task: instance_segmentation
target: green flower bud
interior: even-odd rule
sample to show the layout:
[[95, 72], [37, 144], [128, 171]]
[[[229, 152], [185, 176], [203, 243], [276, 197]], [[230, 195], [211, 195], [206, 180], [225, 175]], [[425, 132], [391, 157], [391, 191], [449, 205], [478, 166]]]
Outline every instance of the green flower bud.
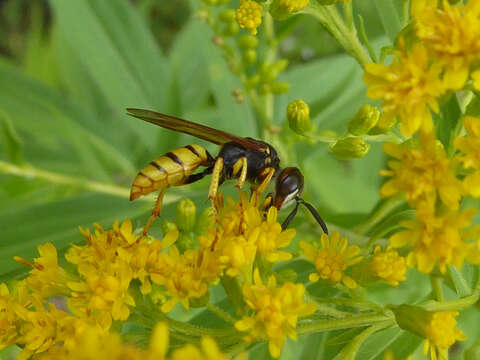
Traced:
[[259, 89], [259, 93], [260, 95], [264, 95], [270, 93], [271, 93], [271, 88], [270, 84], [262, 84]]
[[348, 130], [351, 134], [356, 135], [360, 135], [367, 134], [377, 123], [380, 117], [380, 110], [377, 108], [369, 104], [366, 104], [360, 108], [357, 112], [354, 117], [351, 118], [348, 124]]
[[285, 70], [288, 65], [288, 60], [284, 59], [282, 59], [268, 65], [267, 64], [263, 64], [260, 71], [264, 82], [266, 83], [270, 83], [274, 81], [278, 77], [279, 73]]
[[178, 230], [177, 226], [174, 222], [166, 220], [164, 222], [163, 220], [161, 227], [162, 225], [162, 232], [164, 235], [170, 232], [171, 231]]
[[192, 234], [191, 233], [187, 233], [181, 232], [178, 239], [175, 244], [181, 253], [185, 253], [184, 252], [189, 249], [193, 249], [195, 246], [195, 240]]
[[349, 137], [342, 139], [338, 140], [337, 142], [330, 146], [330, 149], [336, 157], [342, 160], [348, 160], [354, 158], [360, 158], [366, 155], [370, 149], [370, 145], [361, 137]]
[[225, 36], [235, 36], [239, 31], [239, 27], [237, 23], [235, 22], [231, 22], [233, 23], [229, 23], [223, 32]]
[[290, 88], [290, 83], [286, 82], [276, 82], [272, 84], [271, 85], [271, 92], [276, 95], [279, 95], [288, 92]]
[[309, 4], [309, 0], [273, 0], [270, 6], [269, 11], [273, 18], [277, 20], [282, 20], [287, 19], [290, 15], [303, 9]]
[[180, 230], [186, 232], [192, 231], [194, 227], [196, 218], [196, 208], [194, 203], [189, 199], [187, 198], [180, 201], [177, 207], [177, 211], [176, 215], [177, 225]]
[[248, 35], [244, 35], [238, 39], [238, 46], [243, 49], [253, 49], [257, 47], [259, 42], [258, 38], [255, 36], [247, 34]]
[[397, 122], [397, 118], [394, 116], [388, 116], [388, 117], [384, 115], [386, 113], [383, 113], [380, 117], [377, 123], [369, 132], [370, 135], [373, 135], [384, 134], [391, 130], [391, 129]]
[[284, 270], [280, 270], [278, 273], [277, 279], [282, 283], [289, 282], [296, 282], [297, 280], [297, 273], [292, 269], [282, 269]]
[[201, 213], [196, 223], [194, 232], [198, 235], [203, 235], [207, 233], [207, 228], [212, 227], [213, 227], [214, 222], [213, 213], [213, 208], [209, 207], [208, 207]]
[[235, 22], [236, 18], [234, 9], [227, 9], [220, 12], [219, 17], [220, 21], [224, 22], [225, 23], [230, 23]]
[[307, 104], [303, 100], [299, 99], [292, 102], [288, 105], [286, 112], [287, 120], [288, 118], [290, 128], [295, 132], [301, 135], [311, 130], [311, 126], [312, 128], [309, 112], [309, 108]]
[[431, 320], [434, 313], [426, 310], [422, 308], [416, 306], [406, 305], [400, 305], [392, 308], [397, 323], [400, 328], [425, 338], [427, 337], [427, 327]]
[[247, 50], [243, 53], [243, 59], [245, 63], [250, 65], [255, 63], [257, 59], [257, 54], [255, 50], [251, 49]]

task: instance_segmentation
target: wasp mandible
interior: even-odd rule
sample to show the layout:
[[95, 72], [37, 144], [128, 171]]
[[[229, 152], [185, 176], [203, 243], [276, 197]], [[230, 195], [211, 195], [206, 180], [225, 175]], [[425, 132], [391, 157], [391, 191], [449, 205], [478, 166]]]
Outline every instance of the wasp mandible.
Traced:
[[[280, 168], [280, 160], [275, 149], [270, 144], [248, 137], [244, 138], [219, 130], [168, 115], [144, 109], [127, 108], [127, 114], [170, 130], [185, 133], [221, 146], [219, 153], [215, 158], [202, 146], [194, 144], [172, 150], [152, 161], [138, 173], [131, 187], [130, 197], [131, 201], [155, 191], [160, 190], [151, 216], [143, 230], [143, 237], [147, 234], [153, 222], [161, 213], [163, 197], [167, 188], [174, 186], [186, 185], [197, 181], [208, 175], [212, 175], [208, 196], [210, 200], [214, 201], [219, 187], [226, 179], [237, 179], [237, 187], [241, 188], [247, 180], [259, 197], [264, 191], [274, 176], [276, 176], [275, 191], [267, 196], [262, 206], [266, 209], [271, 206], [281, 209], [295, 201], [296, 205], [294, 209], [287, 217], [281, 227], [286, 228], [296, 214], [300, 204], [305, 205], [315, 218], [322, 228], [324, 232], [328, 234], [327, 227], [314, 207], [301, 198], [304, 186], [304, 179], [299, 169], [294, 167]], [[194, 173], [199, 167], [205, 167], [202, 171]]]

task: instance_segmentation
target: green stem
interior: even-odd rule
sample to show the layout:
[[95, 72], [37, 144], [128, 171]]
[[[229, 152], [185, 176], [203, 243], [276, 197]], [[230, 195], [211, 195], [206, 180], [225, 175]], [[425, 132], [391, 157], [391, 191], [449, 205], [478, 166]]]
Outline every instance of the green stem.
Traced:
[[344, 318], [351, 314], [351, 313], [340, 311], [336, 309], [326, 305], [323, 302], [319, 301], [314, 297], [307, 293], [306, 292], [305, 297], [307, 301], [314, 302], [317, 308], [317, 312], [337, 318]]
[[375, 226], [379, 223], [394, 209], [398, 206], [403, 203], [403, 198], [400, 196], [395, 196], [390, 198], [383, 202], [375, 212], [371, 215], [369, 219], [362, 224], [357, 226], [352, 230], [355, 232], [364, 235], [371, 231]]
[[[52, 183], [52, 184], [65, 185], [85, 190], [111, 195], [124, 198], [129, 198], [130, 189], [116, 185], [108, 184], [89, 180], [79, 177], [75, 177], [39, 169], [29, 165], [21, 167], [4, 161], [0, 161], [0, 172], [30, 179], [37, 178]], [[167, 195], [164, 199], [164, 203], [170, 203], [179, 199], [179, 196], [175, 195]], [[151, 201], [151, 197], [142, 197], [141, 199]]]
[[304, 12], [312, 15], [326, 28], [345, 50], [349, 54], [356, 59], [359, 64], [363, 67], [370, 61], [360, 41], [357, 36], [355, 29], [351, 29], [347, 26], [337, 10], [335, 6], [322, 6], [314, 3], [310, 3], [310, 6], [306, 8]]
[[369, 337], [378, 331], [383, 329], [391, 325], [391, 323], [387, 321], [387, 322], [377, 324], [369, 327], [356, 336], [350, 341], [334, 359], [335, 360], [354, 360], [359, 349], [363, 342]]
[[219, 317], [225, 321], [229, 323], [230, 323], [234, 324], [237, 320], [234, 318], [229, 314], [220, 308], [215, 305], [211, 303], [207, 303], [206, 308], [217, 315]]
[[442, 288], [443, 278], [439, 276], [432, 275], [431, 274], [430, 279], [432, 290], [432, 292], [436, 300], [440, 302], [443, 302], [444, 298], [443, 290]]
[[423, 307], [429, 311], [457, 311], [471, 306], [476, 304], [479, 300], [480, 296], [479, 292], [475, 292], [475, 293], [469, 296], [459, 299], [440, 302], [430, 302]]
[[298, 335], [302, 335], [312, 333], [325, 331], [338, 330], [350, 328], [354, 328], [374, 325], [382, 323], [385, 326], [394, 325], [395, 323], [393, 316], [388, 316], [381, 314], [383, 315], [374, 315], [356, 316], [348, 318], [329, 320], [325, 320], [313, 321], [308, 323], [304, 323], [298, 326], [297, 333]]

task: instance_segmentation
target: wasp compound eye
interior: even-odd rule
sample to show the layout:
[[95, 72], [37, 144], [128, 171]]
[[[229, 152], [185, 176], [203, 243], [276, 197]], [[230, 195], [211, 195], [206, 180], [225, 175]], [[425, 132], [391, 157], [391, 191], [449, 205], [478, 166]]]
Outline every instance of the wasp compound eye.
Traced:
[[280, 172], [277, 178], [276, 183], [274, 206], [280, 209], [289, 205], [296, 197], [300, 196], [303, 191], [304, 184], [304, 180], [303, 176], [298, 168], [294, 167], [287, 167]]

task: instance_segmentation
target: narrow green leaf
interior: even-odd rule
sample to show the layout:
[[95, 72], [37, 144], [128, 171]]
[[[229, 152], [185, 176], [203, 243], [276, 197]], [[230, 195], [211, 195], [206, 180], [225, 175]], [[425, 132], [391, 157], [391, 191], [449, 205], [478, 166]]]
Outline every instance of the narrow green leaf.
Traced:
[[459, 269], [454, 266], [448, 266], [448, 271], [451, 279], [454, 285], [456, 292], [459, 297], [463, 297], [468, 296], [472, 294], [472, 289], [467, 279], [465, 279], [462, 273]]
[[0, 133], [0, 143], [2, 143], [8, 158], [12, 162], [16, 164], [20, 164], [24, 162], [23, 157], [23, 142], [17, 132], [11, 119], [6, 115], [0, 112], [0, 126], [1, 124]]
[[447, 103], [443, 104], [440, 111], [439, 115], [435, 115], [437, 122], [437, 136], [444, 146], [448, 154], [452, 154], [454, 150], [453, 142], [457, 134], [458, 130], [461, 125], [460, 119], [462, 115], [460, 107], [456, 96], [452, 95]]

